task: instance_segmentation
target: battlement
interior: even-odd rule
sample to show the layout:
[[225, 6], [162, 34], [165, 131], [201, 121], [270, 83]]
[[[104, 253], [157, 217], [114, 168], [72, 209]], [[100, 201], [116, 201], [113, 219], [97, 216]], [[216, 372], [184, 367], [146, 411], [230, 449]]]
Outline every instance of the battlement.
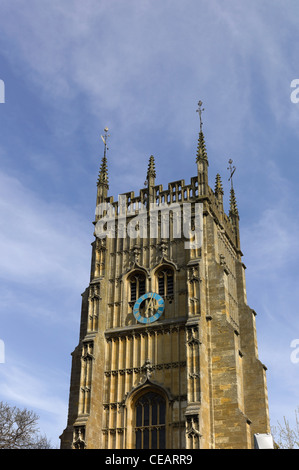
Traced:
[[[168, 204], [180, 202], [194, 202], [198, 196], [198, 177], [192, 177], [190, 185], [186, 185], [184, 180], [179, 180], [168, 183], [168, 189], [163, 189], [163, 185], [157, 185], [152, 188], [153, 201], [158, 205], [163, 204]], [[121, 193], [120, 196], [125, 196], [127, 212], [131, 212], [135, 214], [142, 206], [146, 206], [148, 202], [149, 189], [147, 187], [140, 189], [139, 194], [135, 196], [135, 191], [130, 191], [125, 193]], [[105, 198], [105, 202], [111, 204], [115, 209], [117, 215], [120, 211], [119, 204], [119, 200], [114, 202], [114, 196]]]

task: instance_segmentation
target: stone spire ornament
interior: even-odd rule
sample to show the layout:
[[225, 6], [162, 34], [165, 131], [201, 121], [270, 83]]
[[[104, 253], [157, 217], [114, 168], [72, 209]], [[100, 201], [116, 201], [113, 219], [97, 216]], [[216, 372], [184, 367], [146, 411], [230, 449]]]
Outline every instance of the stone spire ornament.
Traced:
[[154, 157], [155, 156], [151, 155], [149, 161], [147, 174], [146, 185], [148, 189], [148, 207], [150, 207], [150, 203], [154, 203], [154, 191], [156, 174], [155, 167], [155, 162]]
[[197, 152], [197, 156], [196, 160], [197, 162], [200, 160], [205, 160], [208, 164], [208, 161], [205, 143], [204, 135], [202, 129], [203, 122], [202, 119], [202, 113], [204, 110], [204, 108], [202, 108], [202, 101], [198, 101], [198, 109], [195, 111], [199, 113], [200, 123], [200, 130], [199, 134]]
[[207, 196], [209, 191], [208, 186], [208, 159], [206, 150], [205, 143], [204, 135], [202, 129], [202, 112], [205, 110], [202, 107], [202, 101], [198, 101], [198, 109], [195, 111], [199, 113], [200, 123], [200, 128], [198, 142], [196, 157], [197, 168], [198, 186], [198, 196]]
[[221, 211], [223, 211], [223, 196], [224, 192], [223, 190], [221, 178], [219, 172], [216, 176], [215, 184], [215, 188], [214, 193], [218, 202]]
[[97, 193], [97, 205], [102, 202], [104, 202], [104, 201], [108, 194], [109, 185], [108, 182], [108, 171], [107, 156], [106, 156], [108, 148], [107, 145], [107, 140], [110, 135], [108, 133], [108, 129], [109, 128], [105, 127], [104, 132], [104, 136], [102, 135], [101, 134], [101, 138], [104, 144], [104, 155], [102, 159], [98, 178], [97, 185], [98, 188]]
[[110, 135], [108, 133], [108, 129], [107, 126], [104, 130], [104, 138], [101, 134], [101, 138], [104, 143], [104, 155], [102, 159], [99, 175], [98, 181], [98, 185], [103, 184], [107, 185], [107, 189], [109, 187], [108, 184], [108, 173], [107, 158], [106, 154], [108, 149], [107, 144], [107, 139]]
[[215, 191], [214, 191], [216, 196], [218, 197], [218, 195], [223, 195], [224, 193], [223, 189], [222, 184], [221, 178], [219, 172], [216, 176], [215, 187]]
[[230, 217], [234, 216], [238, 218], [239, 218], [239, 215], [237, 205], [236, 198], [233, 186], [233, 174], [235, 173], [236, 169], [236, 167], [232, 165], [233, 161], [231, 158], [228, 162], [229, 163], [229, 167], [227, 168], [230, 172], [230, 176], [228, 180], [229, 181], [231, 182], [230, 199], [230, 208], [229, 215]]
[[147, 174], [147, 179], [148, 181], [153, 178], [154, 180], [156, 176], [155, 166], [155, 162], [154, 157], [155, 156], [151, 155], [149, 161], [148, 169]]
[[238, 218], [239, 218], [239, 214], [237, 206], [236, 198], [235, 193], [233, 188], [232, 186], [230, 193], [230, 208], [229, 215], [230, 217], [234, 216]]

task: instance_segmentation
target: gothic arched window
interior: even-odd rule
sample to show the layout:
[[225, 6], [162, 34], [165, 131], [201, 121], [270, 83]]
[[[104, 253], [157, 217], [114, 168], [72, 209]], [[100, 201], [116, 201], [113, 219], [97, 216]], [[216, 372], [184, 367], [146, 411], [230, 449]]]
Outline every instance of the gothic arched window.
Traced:
[[136, 301], [139, 297], [145, 294], [146, 279], [145, 274], [144, 274], [140, 272], [137, 272], [132, 274], [129, 278], [130, 290], [130, 301], [132, 302]]
[[170, 268], [163, 268], [158, 271], [157, 277], [158, 279], [158, 291], [159, 295], [164, 296], [172, 296], [174, 293], [174, 277], [173, 270]]
[[165, 431], [166, 421], [166, 403], [164, 398], [159, 394], [152, 392], [148, 392], [140, 397], [136, 403], [135, 408], [135, 423], [136, 445], [136, 449], [166, 449], [166, 435]]

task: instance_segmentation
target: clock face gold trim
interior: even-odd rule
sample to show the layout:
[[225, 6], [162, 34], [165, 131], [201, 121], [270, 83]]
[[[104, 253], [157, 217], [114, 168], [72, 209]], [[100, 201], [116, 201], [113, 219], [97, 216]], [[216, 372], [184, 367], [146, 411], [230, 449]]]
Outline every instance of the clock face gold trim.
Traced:
[[[164, 310], [164, 301], [162, 297], [156, 293], [151, 292], [143, 295], [136, 301], [133, 308], [133, 312], [134, 316], [139, 323], [148, 324], [152, 323], [159, 319], [162, 314]], [[149, 299], [145, 310], [145, 314], [141, 315], [140, 310], [141, 305], [143, 301]], [[155, 305], [156, 301], [158, 303], [158, 307], [159, 308], [155, 309]], [[155, 313], [151, 313], [155, 310]]]

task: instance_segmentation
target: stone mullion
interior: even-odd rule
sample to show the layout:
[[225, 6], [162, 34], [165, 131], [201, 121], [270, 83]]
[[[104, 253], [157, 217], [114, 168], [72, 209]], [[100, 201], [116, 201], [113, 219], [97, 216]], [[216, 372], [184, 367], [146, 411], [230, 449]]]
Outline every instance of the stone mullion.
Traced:
[[[189, 403], [193, 401], [193, 389], [192, 370], [192, 345], [189, 344], [188, 339], [188, 335], [189, 333], [187, 329], [186, 334], [186, 363], [187, 383], [187, 400]], [[191, 350], [191, 355], [190, 352], [190, 348]]]
[[190, 346], [192, 357], [192, 373], [191, 371], [192, 377], [192, 401], [195, 402], [196, 400], [196, 370], [195, 351], [195, 345], [193, 342]]
[[[112, 328], [114, 328], [118, 326], [117, 323], [117, 315], [116, 296], [116, 288], [117, 290], [116, 284], [116, 280], [112, 283], [111, 296], [111, 302], [113, 305], [112, 309], [113, 309]], [[115, 256], [116, 258], [116, 255]]]
[[[126, 336], [126, 354], [125, 369], [128, 370], [130, 369], [131, 365], [131, 338], [130, 336]], [[125, 376], [125, 394], [129, 392], [130, 390], [130, 380], [131, 382], [130, 374], [126, 373]]]
[[122, 338], [118, 338], [117, 359], [116, 364], [117, 374], [115, 378], [117, 390], [116, 391], [116, 424], [115, 422], [116, 430], [116, 448], [121, 450], [122, 444], [122, 414], [120, 411], [119, 407], [122, 400], [123, 394], [123, 389], [122, 384], [123, 380], [123, 376], [121, 373], [123, 362], [123, 342]]
[[112, 362], [111, 367], [112, 365], [111, 384], [111, 399], [110, 403], [114, 403], [117, 402], [117, 389], [118, 367], [118, 363], [119, 355], [118, 357], [119, 342], [118, 338], [113, 338], [112, 345]]
[[105, 431], [103, 431], [103, 447], [104, 449], [108, 449], [108, 432], [105, 428]]
[[109, 384], [111, 379], [110, 377], [112, 376], [108, 375], [108, 369], [109, 371], [111, 367], [112, 347], [112, 340], [109, 338], [106, 343], [106, 353], [105, 370], [107, 371], [105, 375], [105, 379], [104, 396], [104, 403], [108, 403], [109, 401], [109, 392], [110, 388]]
[[195, 366], [194, 364], [195, 374], [194, 380], [195, 384], [195, 400], [193, 401], [199, 402], [200, 400], [200, 367], [199, 358], [200, 350], [200, 346], [199, 342], [196, 342], [194, 345], [194, 358]]
[[104, 269], [105, 255], [105, 249], [101, 247], [99, 251], [99, 276], [100, 278], [103, 274]]
[[112, 428], [112, 411], [110, 405], [109, 408], [109, 412], [108, 427], [108, 431], [107, 429], [108, 435], [108, 441], [107, 445], [108, 449], [111, 449], [112, 447], [111, 437], [111, 433], [110, 431]]
[[151, 360], [152, 364], [154, 364], [153, 347], [153, 332], [151, 331], [149, 331], [147, 335], [148, 335], [148, 349], [147, 354], [149, 359]]
[[100, 299], [98, 298], [96, 298], [95, 306], [94, 319], [94, 331], [98, 331], [99, 316], [100, 312]]
[[101, 254], [100, 269], [100, 276], [104, 276], [105, 272], [106, 253], [106, 248], [104, 248], [101, 250]]
[[80, 385], [79, 404], [78, 408], [79, 410], [79, 414], [83, 414], [84, 412], [84, 405], [85, 391], [84, 387], [86, 370], [86, 362], [84, 357], [82, 357], [81, 360], [81, 372]]
[[[140, 351], [139, 358], [140, 364], [142, 364], [144, 363], [146, 359], [145, 354], [146, 347], [145, 342], [145, 338], [146, 334], [145, 333], [141, 333], [140, 336]], [[138, 365], [139, 367], [139, 364]]]
[[158, 364], [158, 334], [156, 330], [154, 333], [153, 347], [154, 351], [154, 360], [153, 362], [155, 366]]
[[91, 327], [91, 331], [96, 331], [96, 319], [98, 307], [98, 298], [96, 297], [94, 297], [92, 304], [92, 310]]
[[124, 360], [124, 338], [119, 338], [119, 356], [118, 373], [118, 377], [117, 398], [117, 403], [121, 403], [123, 399], [124, 394], [123, 385], [125, 369]]
[[[175, 333], [176, 330], [171, 328], [170, 331], [170, 361], [171, 363], [175, 362], [174, 355], [174, 351], [173, 344]], [[172, 366], [170, 372], [171, 376], [170, 380], [171, 386], [171, 390], [174, 390], [174, 385], [176, 381], [175, 382], [174, 374], [174, 370]]]
[[96, 278], [101, 277], [103, 276], [105, 271], [106, 251], [106, 240], [104, 239], [98, 239], [97, 237], [95, 244], [95, 276]]
[[95, 254], [95, 262], [94, 277], [97, 278], [100, 276], [100, 250], [98, 248], [98, 242], [96, 239]]
[[[177, 342], [176, 340], [177, 348], [178, 372], [177, 380], [178, 384], [177, 385], [177, 390], [176, 392], [180, 398], [182, 391], [182, 382], [181, 377], [183, 376], [183, 372], [181, 366], [181, 337], [182, 331], [178, 327], [177, 334]], [[182, 407], [181, 403], [181, 399], [179, 398], [178, 419], [179, 423], [181, 422]], [[181, 424], [179, 424], [178, 433], [179, 447], [180, 448], [182, 447], [181, 436]]]
[[89, 356], [86, 360], [87, 365], [86, 370], [86, 382], [85, 387], [84, 406], [84, 413], [87, 414], [90, 412], [90, 391], [91, 387], [92, 369], [92, 360]]
[[200, 287], [199, 281], [197, 278], [194, 282], [194, 296], [195, 302], [194, 309], [195, 309], [194, 313], [197, 315], [201, 314], [200, 313], [200, 291], [199, 293]]
[[193, 315], [194, 311], [193, 294], [193, 284], [191, 280], [189, 278], [187, 283], [188, 287], [187, 286], [188, 292], [188, 315], [191, 316]]
[[[88, 318], [87, 331], [92, 331], [92, 321], [93, 317], [94, 303], [94, 297], [93, 299], [90, 295], [88, 302]], [[91, 291], [93, 288], [94, 287], [90, 287]]]
[[[130, 340], [128, 336], [126, 336], [125, 339], [125, 352], [126, 350], [125, 359], [125, 367], [124, 367], [126, 370], [130, 368]], [[124, 394], [128, 393], [129, 389], [129, 375], [127, 374], [125, 374], [125, 387]]]

